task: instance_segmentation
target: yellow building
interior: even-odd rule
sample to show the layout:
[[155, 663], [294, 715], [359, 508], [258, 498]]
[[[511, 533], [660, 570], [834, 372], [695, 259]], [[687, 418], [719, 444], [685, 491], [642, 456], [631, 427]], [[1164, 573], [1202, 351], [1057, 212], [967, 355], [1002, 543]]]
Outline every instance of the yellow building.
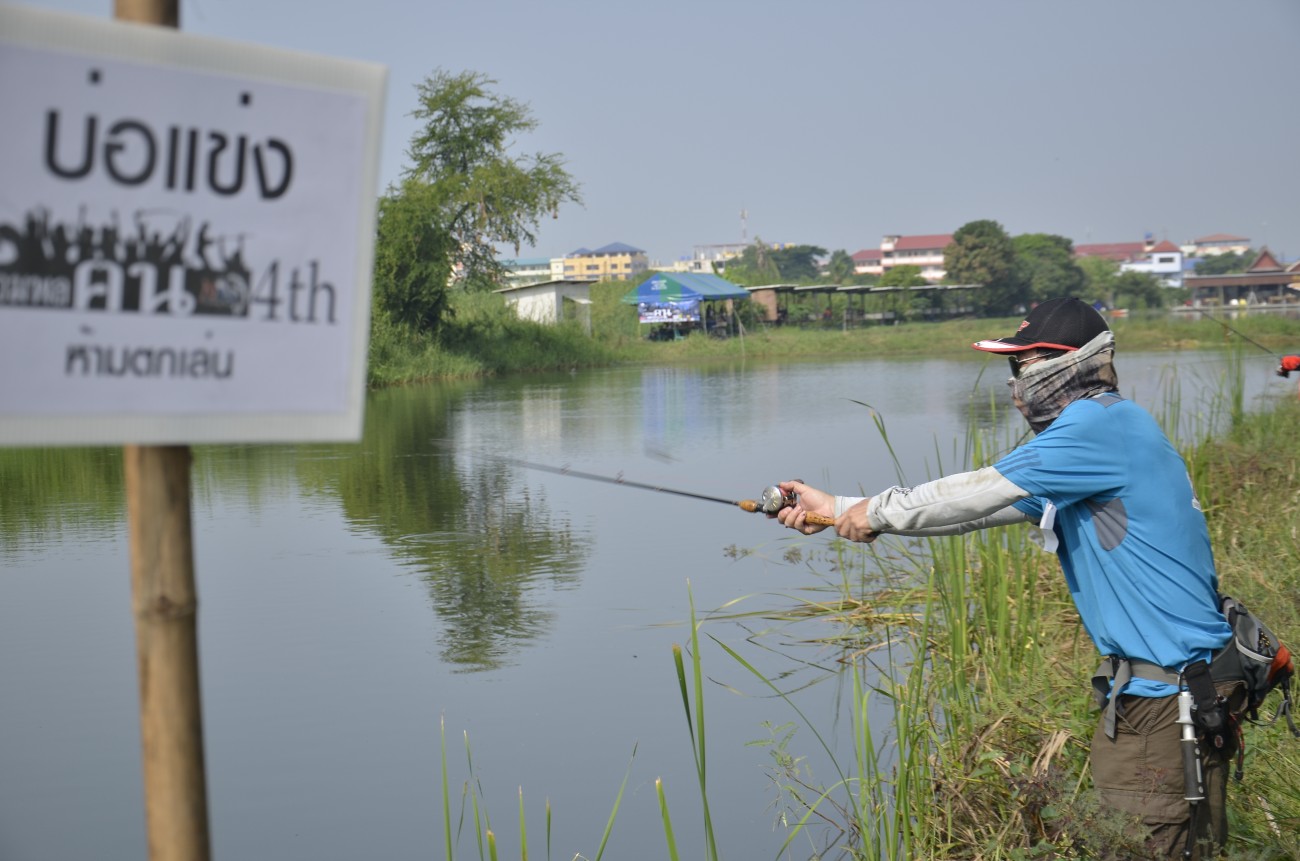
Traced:
[[563, 257], [563, 278], [570, 280], [636, 280], [648, 270], [648, 260], [645, 251], [623, 243], [616, 242], [594, 250], [581, 248]]

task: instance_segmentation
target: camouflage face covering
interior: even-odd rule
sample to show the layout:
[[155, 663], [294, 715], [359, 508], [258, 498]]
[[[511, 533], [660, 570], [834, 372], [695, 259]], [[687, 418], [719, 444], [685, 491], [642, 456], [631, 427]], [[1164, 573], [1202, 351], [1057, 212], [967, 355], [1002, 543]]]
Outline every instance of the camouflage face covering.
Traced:
[[1014, 402], [1035, 433], [1040, 433], [1049, 426], [1066, 406], [1074, 401], [1117, 390], [1117, 375], [1113, 365], [1113, 332], [1105, 331], [1081, 348], [1056, 358], [1035, 362], [1023, 367], [1018, 378], [1008, 380]]

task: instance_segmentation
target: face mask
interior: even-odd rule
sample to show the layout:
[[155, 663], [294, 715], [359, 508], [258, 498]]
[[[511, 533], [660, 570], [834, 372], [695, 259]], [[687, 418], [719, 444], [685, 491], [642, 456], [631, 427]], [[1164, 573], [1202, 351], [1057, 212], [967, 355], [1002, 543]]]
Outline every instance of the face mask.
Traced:
[[1018, 377], [1008, 380], [1014, 402], [1035, 433], [1040, 433], [1050, 425], [1067, 405], [1077, 400], [1117, 390], [1117, 375], [1113, 366], [1113, 332], [1102, 333], [1081, 348], [1052, 359], [1047, 359], [1024, 366]]

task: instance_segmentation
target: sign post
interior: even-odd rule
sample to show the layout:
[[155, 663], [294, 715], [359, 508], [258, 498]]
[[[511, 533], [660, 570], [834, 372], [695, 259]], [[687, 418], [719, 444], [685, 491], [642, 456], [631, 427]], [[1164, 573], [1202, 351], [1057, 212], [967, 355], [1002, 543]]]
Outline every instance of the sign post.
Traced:
[[[135, 616], [147, 843], [150, 859], [210, 859], [197, 638], [197, 592], [193, 568], [190, 472], [191, 453], [188, 446], [125, 446], [123, 458], [131, 564], [132, 605]], [[179, 27], [179, 0], [115, 0], [115, 18], [170, 27]]]
[[124, 463], [131, 562], [132, 601], [136, 633], [146, 827], [150, 860], [207, 861], [210, 851], [202, 729], [197, 636], [198, 603], [193, 564], [190, 500], [190, 449], [185, 446], [125, 446]]
[[115, 0], [115, 18], [142, 26], [0, 6], [0, 106], [8, 130], [0, 142], [0, 367], [0, 445], [122, 444], [138, 663], [144, 791], [149, 857], [155, 861], [207, 861], [210, 854], [200, 692], [190, 478], [192, 442], [356, 441], [362, 429], [381, 112], [387, 71], [378, 66], [210, 40], [178, 33], [178, 0]]

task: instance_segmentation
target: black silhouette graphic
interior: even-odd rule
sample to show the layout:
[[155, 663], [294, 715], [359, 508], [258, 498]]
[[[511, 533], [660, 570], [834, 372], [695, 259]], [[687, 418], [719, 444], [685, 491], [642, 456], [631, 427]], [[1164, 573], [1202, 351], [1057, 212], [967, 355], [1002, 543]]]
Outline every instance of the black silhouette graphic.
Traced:
[[22, 225], [0, 222], [0, 306], [112, 311], [183, 316], [201, 314], [246, 317], [250, 307], [252, 275], [243, 257], [244, 236], [212, 238], [207, 221], [193, 231], [190, 218], [165, 210], [136, 210], [132, 215], [133, 229], [124, 230], [116, 210], [106, 224], [92, 225], [82, 208], [76, 224], [54, 222], [48, 210], [40, 207], [27, 213]]

